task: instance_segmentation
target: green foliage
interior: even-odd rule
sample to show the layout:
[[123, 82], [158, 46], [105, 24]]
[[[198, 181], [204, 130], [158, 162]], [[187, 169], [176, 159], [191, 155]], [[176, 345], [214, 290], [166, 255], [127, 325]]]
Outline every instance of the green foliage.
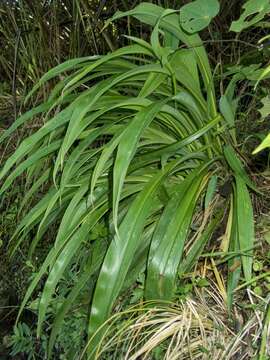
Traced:
[[267, 96], [263, 98], [262, 97], [261, 102], [263, 105], [259, 110], [259, 111], [261, 115], [262, 120], [264, 120], [270, 113], [270, 100], [269, 96]]
[[18, 323], [18, 325], [14, 327], [14, 333], [11, 337], [9, 341], [9, 345], [12, 349], [9, 355], [14, 356], [20, 354], [25, 354], [28, 360], [39, 359], [44, 358], [46, 351], [47, 345], [46, 341], [46, 337], [43, 335], [40, 340], [41, 347], [38, 351], [37, 341], [34, 333], [29, 327], [26, 323]]
[[[84, 340], [86, 337], [86, 330], [87, 318], [86, 311], [83, 312], [81, 309], [77, 310], [68, 315], [68, 319], [64, 322], [54, 347], [53, 356], [54, 359], [65, 360], [73, 360], [75, 355], [80, 353], [80, 349], [84, 346]], [[25, 322], [19, 322], [17, 326], [14, 327], [13, 335], [10, 336], [8, 340], [8, 345], [11, 349], [10, 354], [12, 356], [25, 354], [29, 360], [38, 359], [44, 359], [47, 357], [48, 341], [48, 335], [45, 331], [38, 340], [36, 337], [36, 327], [30, 328]], [[50, 316], [55, 315], [53, 307], [52, 309], [48, 314], [46, 321], [49, 321]], [[58, 305], [62, 302], [61, 298], [57, 298]]]
[[253, 154], [255, 154], [265, 149], [270, 147], [270, 134], [268, 134], [258, 147], [253, 151]]
[[268, 0], [249, 0], [244, 3], [243, 7], [244, 11], [240, 17], [237, 21], [233, 21], [231, 25], [230, 30], [236, 32], [240, 32], [245, 29], [251, 26], [255, 25], [260, 21], [269, 13], [270, 9], [270, 5]]
[[[248, 0], [243, 4], [244, 12], [237, 21], [233, 21], [230, 28], [231, 31], [240, 32], [252, 26], [258, 26], [259, 22], [269, 13], [270, 9], [270, 4], [268, 0]], [[269, 75], [270, 71], [270, 67], [268, 66], [264, 69], [260, 69], [260, 72], [258, 72], [257, 76], [253, 77], [254, 80], [257, 80], [255, 87], [256, 88], [261, 80], [266, 79]], [[256, 154], [263, 150], [270, 147], [270, 134], [268, 134], [261, 144], [254, 149], [253, 154]], [[264, 106], [259, 110], [261, 114], [263, 120], [269, 113], [269, 101], [268, 96], [261, 100]], [[260, 43], [268, 39], [268, 35], [262, 38], [259, 42]], [[254, 66], [252, 63], [250, 66]]]
[[[26, 354], [29, 359], [43, 359], [47, 357], [48, 344], [49, 334], [51, 330], [51, 324], [55, 321], [56, 324], [63, 308], [66, 298], [70, 294], [70, 289], [75, 288], [79, 278], [80, 270], [85, 268], [91, 247], [90, 244], [85, 244], [73, 261], [71, 266], [64, 274], [59, 282], [45, 317], [43, 333], [39, 339], [36, 338], [37, 324], [34, 320], [33, 324], [30, 328], [25, 322], [20, 322], [15, 326], [13, 335], [9, 339], [9, 347], [11, 347], [11, 355], [21, 354]], [[89, 294], [91, 294], [91, 290], [92, 284], [88, 282], [88, 286], [80, 287], [80, 292], [75, 301], [69, 303], [69, 307], [66, 311], [68, 316], [63, 320], [56, 340], [52, 352], [52, 359], [71, 360], [80, 353], [81, 349], [85, 345], [87, 325], [88, 301]], [[107, 237], [107, 231], [104, 224], [98, 224], [95, 229], [90, 235], [91, 240], [98, 239], [100, 242]], [[38, 297], [27, 305], [27, 310], [36, 315], [38, 314], [41, 295], [38, 295]]]
[[[112, 21], [129, 15], [153, 27], [149, 43], [139, 38], [128, 36], [131, 44], [102, 56], [95, 56], [66, 61], [44, 75], [32, 91], [31, 96], [50, 79], [60, 77], [59, 81], [45, 102], [20, 117], [0, 138], [0, 143], [20, 126], [37, 116], [42, 118], [44, 125], [22, 142], [1, 169], [0, 178], [3, 182], [0, 192], [5, 193], [19, 176], [25, 172], [27, 181], [23, 206], [24, 215], [10, 241], [10, 255], [14, 256], [25, 239], [34, 234], [29, 251], [29, 260], [52, 225], [56, 227], [55, 239], [39, 269], [34, 275], [21, 306], [18, 318], [33, 295], [38, 284], [45, 278], [38, 306], [37, 335], [41, 336], [59, 284], [67, 271], [76, 264], [78, 271], [77, 279], [65, 295], [60, 307], [56, 309], [49, 342], [49, 358], [52, 353], [58, 334], [63, 331], [65, 318], [84, 287], [90, 287], [88, 300], [91, 305], [88, 328], [89, 358], [93, 357], [105, 327], [100, 332], [95, 333], [108, 318], [121, 292], [135, 281], [146, 268], [146, 279], [143, 291], [146, 299], [161, 299], [169, 301], [174, 297], [177, 277], [193, 268], [220, 221], [220, 213], [214, 205], [192, 244], [185, 251], [194, 215], [203, 202], [209, 205], [213, 195], [213, 174], [223, 179], [233, 174], [233, 224], [230, 235], [230, 246], [235, 253], [241, 251], [241, 263], [245, 280], [249, 282], [252, 269], [252, 248], [254, 244], [252, 209], [248, 187], [256, 191], [232, 145], [235, 141], [229, 110], [234, 108], [233, 98], [228, 96], [220, 114], [217, 109], [218, 100], [214, 87], [214, 79], [206, 52], [198, 34], [188, 35], [179, 24], [179, 12], [162, 8], [150, 3], [142, 3], [130, 11], [116, 13]], [[94, 234], [100, 223], [108, 225], [108, 236], [103, 237]], [[229, 279], [228, 292], [232, 295], [239, 278]], [[36, 196], [40, 199], [29, 209], [28, 200]], [[192, 25], [205, 27], [210, 21]], [[179, 48], [174, 45], [180, 42], [187, 48]], [[219, 10], [214, 7], [211, 16]], [[245, 226], [247, 218], [250, 226]], [[83, 249], [84, 257], [79, 257]]]
[[219, 10], [219, 4], [218, 0], [196, 0], [185, 5], [181, 8], [180, 15], [180, 23], [184, 30], [191, 34], [200, 31], [209, 25], [212, 19], [218, 14]]
[[[262, 140], [261, 144], [254, 149], [253, 154], [256, 154], [260, 152], [265, 149], [270, 147], [270, 133]], [[261, 100], [263, 104], [263, 107], [259, 110], [262, 116], [262, 119], [265, 119], [269, 114], [270, 113], [269, 108], [269, 100], [268, 96]], [[270, 71], [270, 67], [268, 66], [262, 73], [257, 82], [257, 84], [263, 79], [264, 79], [269, 75]]]

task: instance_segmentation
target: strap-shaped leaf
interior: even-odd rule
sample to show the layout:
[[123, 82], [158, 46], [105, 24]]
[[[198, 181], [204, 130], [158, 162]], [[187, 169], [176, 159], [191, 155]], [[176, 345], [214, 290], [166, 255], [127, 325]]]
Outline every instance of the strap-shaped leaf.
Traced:
[[210, 179], [209, 183], [208, 184], [206, 193], [205, 198], [205, 204], [204, 206], [206, 210], [213, 199], [214, 195], [216, 191], [217, 183], [217, 175], [213, 175]]
[[117, 50], [112, 53], [106, 55], [102, 57], [98, 60], [86, 67], [75, 77], [66, 85], [65, 89], [66, 89], [77, 83], [78, 81], [97, 68], [101, 65], [108, 62], [113, 59], [116, 58], [129, 55], [136, 54], [136, 55], [141, 54], [152, 56], [152, 54], [147, 47], [142, 46], [138, 44], [137, 44], [129, 46], [125, 47], [124, 47]]
[[150, 162], [157, 158], [162, 156], [164, 154], [169, 155], [177, 153], [179, 151], [190, 144], [191, 144], [204, 135], [219, 122], [220, 122], [221, 118], [218, 115], [215, 119], [210, 122], [205, 126], [185, 138], [174, 143], [163, 147], [160, 149], [144, 154], [138, 159], [135, 165], [139, 167], [142, 163], [146, 162], [149, 160]]
[[246, 282], [252, 279], [252, 268], [253, 258], [252, 258], [254, 242], [254, 225], [253, 210], [249, 192], [248, 191], [245, 181], [240, 176], [236, 176], [236, 187], [237, 225], [240, 251], [243, 253], [246, 253], [246, 255], [241, 255], [242, 267]]
[[228, 125], [229, 131], [235, 144], [236, 144], [236, 140], [235, 123], [235, 118], [234, 120], [235, 115], [233, 107], [233, 103], [229, 101], [228, 97], [226, 95], [222, 95], [220, 99], [219, 107], [222, 114]]
[[[154, 119], [164, 105], [166, 101], [162, 101], [150, 105], [146, 108], [141, 110], [132, 121], [126, 128], [121, 137], [118, 145], [116, 157], [114, 165], [113, 176], [113, 213], [114, 223], [117, 229], [117, 218], [118, 208], [120, 197], [121, 192], [124, 182], [129, 165], [134, 155], [143, 131]], [[166, 102], [170, 100], [168, 99]]]
[[53, 346], [54, 346], [57, 335], [60, 331], [62, 322], [63, 322], [65, 316], [72, 307], [80, 293], [86, 285], [89, 280], [96, 272], [99, 268], [101, 264], [104, 257], [106, 248], [104, 242], [100, 241], [95, 243], [91, 249], [91, 253], [85, 266], [84, 269], [81, 269], [81, 273], [79, 279], [58, 311], [54, 320], [49, 340], [48, 353], [48, 359], [50, 359], [52, 355]]
[[[236, 255], [228, 259], [228, 269], [227, 292], [227, 298], [228, 304], [227, 304], [229, 312], [231, 311], [233, 303], [233, 293], [238, 284], [240, 278], [241, 272], [241, 261], [240, 256]], [[237, 209], [237, 203], [236, 199], [231, 197], [230, 202], [230, 210], [232, 213], [232, 223], [230, 236], [230, 240], [229, 251], [235, 253], [240, 252], [239, 241], [239, 232], [238, 228]], [[234, 190], [235, 192], [235, 187]]]
[[196, 205], [196, 200], [198, 196], [198, 192], [202, 179], [203, 175], [199, 171], [193, 171], [191, 175], [184, 180], [177, 191], [173, 194], [160, 219], [152, 239], [147, 268], [147, 277], [145, 295], [147, 300], [154, 300], [161, 299], [171, 301], [175, 290], [175, 279], [177, 274], [177, 270], [181, 259], [185, 241], [187, 236], [194, 209]]
[[139, 94], [139, 97], [146, 97], [148, 96], [157, 89], [160, 85], [164, 83], [164, 81], [167, 76], [163, 74], [155, 73], [150, 73], [141, 90]]
[[26, 103], [30, 97], [46, 82], [59, 75], [64, 72], [68, 71], [73, 70], [81, 66], [84, 62], [97, 60], [100, 57], [95, 55], [94, 56], [77, 58], [69, 60], [66, 61], [49, 70], [49, 71], [42, 76], [38, 82], [29, 93], [26, 98], [25, 101]]
[[24, 161], [19, 165], [16, 168], [7, 178], [2, 186], [0, 190], [0, 194], [1, 194], [9, 188], [15, 179], [19, 176], [27, 169], [32, 165], [34, 164], [36, 165], [41, 159], [46, 157], [53, 152], [54, 152], [60, 147], [61, 143], [62, 142], [58, 140], [46, 146], [41, 147], [38, 151], [34, 152], [34, 154], [30, 156]]
[[182, 49], [177, 51], [172, 55], [170, 59], [170, 63], [175, 73], [176, 79], [188, 89], [197, 100], [200, 104], [203, 109], [206, 109], [206, 104], [201, 92], [201, 88], [200, 83], [197, 62], [192, 49]]
[[0, 143], [1, 143], [7, 138], [18, 128], [25, 123], [30, 120], [35, 116], [48, 110], [51, 108], [54, 102], [52, 101], [50, 102], [48, 101], [28, 111], [16, 119], [16, 121], [6, 130], [1, 134], [0, 139]]
[[75, 254], [82, 243], [87, 237], [92, 229], [100, 219], [107, 211], [107, 204], [106, 204], [95, 211], [90, 212], [89, 216], [87, 216], [87, 221], [83, 222], [82, 226], [72, 235], [70, 239], [57, 256], [56, 260], [51, 268], [43, 290], [39, 305], [39, 309], [37, 331], [37, 335], [40, 336], [41, 332], [41, 328], [45, 317], [46, 311], [49, 305], [56, 286], [64, 272], [66, 268], [69, 264]]
[[9, 157], [4, 166], [0, 174], [0, 180], [4, 177], [16, 162], [20, 160], [25, 156], [29, 154], [35, 147], [39, 142], [42, 139], [47, 135], [56, 129], [68, 122], [72, 109], [71, 107], [68, 107], [59, 113], [52, 119], [48, 122], [40, 129], [35, 133], [23, 141], [15, 152]]
[[250, 188], [258, 193], [260, 193], [255, 184], [251, 181], [246, 172], [240, 160], [237, 156], [234, 150], [231, 145], [226, 145], [224, 148], [224, 154], [227, 161], [229, 165], [233, 171], [235, 176], [241, 177], [242, 179]]
[[[132, 203], [126, 215], [119, 228], [119, 233], [116, 234], [109, 247], [105, 257], [97, 283], [92, 304], [89, 327], [89, 337], [91, 338], [107, 318], [118, 295], [121, 289], [137, 248], [140, 246], [140, 241], [147, 217], [149, 216], [153, 203], [153, 198], [156, 194], [160, 186], [170, 173], [176, 170], [180, 163], [181, 165], [181, 160], [177, 160], [167, 165], [165, 169], [156, 174], [145, 186]], [[93, 337], [88, 352], [94, 351], [102, 332], [100, 332]]]
[[[42, 216], [46, 210], [48, 204], [50, 200], [55, 194], [57, 190], [55, 188], [51, 188], [36, 205], [32, 208], [30, 210], [24, 217], [17, 227], [16, 231], [15, 231], [10, 240], [10, 245], [9, 243], [10, 249], [9, 248], [10, 254], [12, 257], [14, 253], [24, 239], [24, 238], [29, 232], [36, 224]], [[17, 241], [14, 243], [15, 238]], [[23, 232], [24, 236], [21, 236]]]
[[30, 203], [31, 198], [33, 198], [37, 190], [48, 180], [50, 173], [50, 168], [48, 168], [35, 182], [30, 189], [31, 190], [28, 190], [23, 199], [20, 205], [19, 214], [22, 210], [26, 205], [26, 204]]

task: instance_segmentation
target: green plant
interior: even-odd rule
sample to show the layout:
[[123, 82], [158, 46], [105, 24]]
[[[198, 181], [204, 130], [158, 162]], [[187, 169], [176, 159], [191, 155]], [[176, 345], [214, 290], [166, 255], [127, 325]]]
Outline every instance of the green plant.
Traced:
[[231, 31], [239, 32], [249, 27], [253, 26], [257, 26], [260, 21], [269, 13], [270, 9], [270, 5], [268, 0], [247, 0], [243, 5], [244, 12], [242, 13], [240, 17], [237, 21], [233, 21], [230, 28]]
[[[244, 30], [250, 27], [258, 27], [260, 26], [264, 28], [268, 27], [270, 25], [266, 22], [262, 22], [266, 15], [269, 14], [270, 9], [270, 5], [268, 0], [247, 0], [243, 5], [244, 12], [242, 13], [240, 17], [237, 21], [233, 21], [229, 30], [239, 33]], [[257, 154], [257, 153], [270, 147], [270, 133], [262, 140], [261, 144], [254, 149], [253, 154]], [[266, 117], [270, 113], [269, 108], [269, 100], [268, 96], [261, 100], [264, 105], [262, 109], [262, 118]], [[270, 69], [269, 66], [266, 68], [261, 70], [257, 79], [255, 88], [261, 80], [269, 77]], [[263, 49], [265, 40], [269, 39], [268, 35], [262, 38], [258, 43]]]
[[46, 341], [46, 337], [43, 335], [41, 338], [40, 343], [41, 345], [39, 350], [37, 350], [39, 343], [36, 339], [33, 331], [29, 327], [26, 323], [18, 323], [18, 325], [14, 327], [14, 334], [10, 338], [9, 345], [12, 349], [10, 355], [14, 356], [18, 354], [25, 354], [28, 360], [39, 359], [43, 358], [46, 353], [47, 344]]
[[[185, 33], [179, 21], [179, 11], [167, 9], [148, 3], [143, 3], [132, 10], [114, 15], [113, 21], [129, 15], [153, 27], [150, 42], [130, 36], [131, 44], [104, 56], [94, 56], [70, 60], [52, 69], [42, 77], [29, 96], [49, 80], [60, 76], [60, 80], [45, 102], [21, 116], [0, 138], [2, 142], [20, 126], [36, 116], [42, 117], [44, 125], [21, 143], [2, 168], [0, 178], [5, 180], [0, 191], [4, 193], [23, 172], [27, 175], [25, 198], [20, 207], [26, 210], [29, 200], [42, 193], [41, 199], [24, 216], [11, 240], [9, 255], [13, 256], [31, 232], [36, 232], [29, 249], [30, 260], [39, 242], [54, 223], [58, 228], [54, 243], [26, 292], [18, 317], [43, 277], [47, 275], [39, 303], [37, 334], [41, 335], [45, 317], [59, 281], [85, 243], [89, 244], [88, 258], [80, 270], [78, 279], [56, 314], [49, 343], [49, 357], [65, 316], [82, 289], [90, 280], [95, 283], [95, 290], [90, 294], [91, 310], [89, 321], [88, 336], [90, 340], [89, 357], [93, 356], [101, 334], [95, 335], [97, 329], [106, 321], [120, 293], [134, 282], [141, 271], [146, 269], [144, 296], [148, 299], [171, 300], [175, 292], [175, 281], [179, 272], [191, 270], [219, 223], [222, 213], [214, 200], [218, 176], [219, 183], [232, 174], [232, 192], [225, 205], [229, 210], [227, 249], [235, 255], [229, 257], [228, 265], [231, 269], [236, 262], [241, 263], [245, 281], [250, 281], [252, 270], [252, 249], [254, 245], [253, 213], [248, 187], [256, 191], [235, 151], [236, 135], [234, 125], [235, 103], [231, 91], [221, 98], [219, 114], [213, 76], [205, 49], [198, 35]], [[193, 216], [199, 208], [205, 212], [204, 220], [187, 251], [185, 265], [179, 268]], [[108, 224], [110, 236], [106, 242], [91, 238], [90, 234], [102, 218]], [[239, 280], [241, 267], [237, 267], [235, 272], [230, 271], [228, 282], [228, 304], [231, 308], [233, 292]], [[192, 22], [196, 15], [192, 7]], [[204, 195], [206, 202], [200, 201]]]
[[[31, 327], [24, 322], [20, 322], [14, 328], [13, 334], [8, 337], [8, 345], [11, 349], [10, 355], [24, 354], [30, 359], [43, 359], [47, 357], [48, 340], [53, 320], [64, 302], [66, 297], [70, 291], [76, 284], [78, 280], [79, 269], [83, 267], [89, 255], [89, 244], [85, 244], [72, 263], [69, 269], [67, 269], [58, 284], [54, 295], [46, 314], [44, 322], [43, 333], [39, 339], [36, 338], [37, 322], [28, 319], [28, 323], [31, 323]], [[78, 297], [72, 304], [66, 317], [63, 322], [52, 352], [52, 359], [72, 360], [81, 350], [85, 345], [86, 337], [88, 304], [87, 300], [90, 292], [91, 284], [88, 284], [88, 287], [82, 288]], [[101, 224], [96, 227], [94, 232], [90, 234], [91, 239], [97, 239], [102, 243], [102, 239], [108, 235], [105, 226]], [[40, 293], [27, 307], [28, 312], [31, 312], [32, 318], [35, 318], [38, 313], [40, 298]]]
[[[87, 307], [81, 308], [78, 302], [77, 304], [78, 308], [72, 311], [63, 323], [53, 350], [52, 355], [53, 359], [61, 359], [59, 360], [73, 359], [80, 352], [82, 347], [85, 346], [87, 318]], [[20, 322], [14, 327], [13, 334], [7, 338], [7, 344], [10, 349], [10, 355], [26, 355], [28, 360], [39, 359], [43, 359], [47, 358], [48, 341], [50, 328], [48, 325], [39, 339], [36, 338], [36, 326], [29, 327], [26, 323]], [[46, 319], [46, 323], [50, 323], [50, 319], [54, 316], [65, 299], [61, 296], [57, 296], [47, 314]], [[37, 302], [34, 302], [27, 308], [34, 312], [37, 308]]]

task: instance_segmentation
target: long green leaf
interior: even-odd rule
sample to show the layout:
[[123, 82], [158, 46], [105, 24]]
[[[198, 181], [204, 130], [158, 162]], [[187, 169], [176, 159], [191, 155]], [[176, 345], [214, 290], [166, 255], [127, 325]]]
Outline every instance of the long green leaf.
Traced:
[[[231, 312], [233, 303], [233, 299], [234, 291], [238, 284], [240, 278], [241, 272], [241, 260], [239, 256], [234, 256], [228, 260], [228, 269], [227, 292], [227, 296], [228, 302], [227, 304], [229, 312]], [[233, 214], [232, 219], [232, 223], [230, 235], [230, 239], [229, 252], [239, 252], [240, 247], [239, 246], [239, 236], [238, 225], [237, 210], [238, 212], [237, 205], [237, 201], [235, 198], [231, 198], [231, 205], [230, 203], [232, 214]]]
[[[160, 172], [151, 180], [147, 184], [144, 188], [138, 195], [130, 207], [127, 214], [119, 227], [119, 234], [116, 234], [110, 245], [103, 263], [100, 274], [98, 279], [91, 309], [89, 328], [89, 337], [91, 338], [107, 318], [118, 295], [122, 287], [128, 270], [132, 261], [135, 252], [139, 245], [146, 219], [153, 204], [153, 198], [158, 190], [160, 185], [169, 174], [174, 171], [181, 162], [178, 160], [167, 165], [166, 169]], [[94, 353], [99, 338], [102, 334], [100, 333], [92, 339], [90, 352]]]
[[237, 215], [237, 224], [239, 240], [239, 246], [241, 252], [246, 252], [247, 255], [242, 255], [241, 258], [244, 275], [246, 281], [251, 280], [252, 274], [252, 266], [253, 260], [252, 256], [253, 252], [252, 250], [254, 245], [254, 222], [252, 205], [250, 197], [245, 181], [240, 176], [236, 176], [236, 193]]
[[227, 161], [229, 165], [234, 172], [234, 175], [242, 178], [242, 179], [250, 188], [258, 193], [260, 193], [260, 192], [250, 179], [247, 174], [243, 166], [243, 165], [237, 156], [234, 150], [231, 145], [226, 145], [224, 148], [224, 154]]
[[113, 211], [114, 223], [117, 228], [117, 219], [118, 207], [120, 198], [121, 190], [123, 186], [128, 167], [136, 151], [137, 146], [143, 131], [153, 120], [158, 113], [164, 105], [164, 100], [155, 104], [153, 104], [144, 109], [139, 112], [131, 123], [127, 126], [120, 139], [119, 144], [117, 149], [117, 153], [114, 165], [113, 178]]
[[171, 301], [175, 290], [175, 280], [179, 264], [181, 259], [184, 246], [195, 206], [199, 188], [202, 180], [203, 174], [198, 170], [195, 171], [180, 184], [178, 191], [174, 194], [166, 207], [160, 219], [153, 237], [149, 254], [149, 261], [147, 267], [147, 277], [145, 293], [146, 299], [153, 300], [161, 299]]

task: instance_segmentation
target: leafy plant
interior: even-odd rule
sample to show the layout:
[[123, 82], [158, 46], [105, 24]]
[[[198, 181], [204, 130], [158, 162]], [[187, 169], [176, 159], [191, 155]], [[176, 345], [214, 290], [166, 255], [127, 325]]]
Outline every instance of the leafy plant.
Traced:
[[[268, 0], [249, 0], [244, 3], [243, 7], [244, 11], [240, 17], [237, 21], [233, 21], [231, 25], [230, 30], [236, 32], [240, 32], [252, 26], [259, 26], [260, 22], [270, 11], [270, 4]], [[265, 149], [270, 147], [270, 134], [268, 134], [258, 147], [254, 148], [253, 154], [256, 154], [261, 151]], [[262, 118], [266, 117], [269, 113], [268, 109], [269, 103], [268, 95], [266, 98], [262, 99], [264, 105], [261, 110]], [[268, 77], [270, 72], [270, 68], [269, 66], [261, 71], [260, 72], [259, 77], [255, 80], [257, 80], [256, 87], [260, 81]], [[259, 42], [263, 49], [263, 41], [267, 40], [270, 37], [267, 35], [262, 38]]]
[[[53, 320], [64, 302], [66, 297], [70, 291], [76, 284], [78, 280], [79, 269], [78, 264], [83, 267], [89, 256], [89, 244], [85, 244], [77, 255], [69, 269], [67, 269], [58, 284], [54, 295], [46, 314], [43, 330], [43, 333], [39, 339], [36, 338], [37, 325], [36, 321], [31, 320], [31, 327], [24, 322], [20, 322], [14, 328], [13, 334], [8, 339], [8, 345], [11, 349], [10, 355], [25, 355], [30, 359], [42, 359], [47, 358], [47, 353], [49, 334]], [[91, 287], [91, 283], [86, 287], [81, 289], [80, 293], [76, 300], [72, 303], [68, 313], [62, 324], [52, 352], [52, 359], [74, 359], [74, 356], [80, 352], [85, 345], [87, 324], [87, 316], [88, 310], [87, 301]], [[103, 238], [107, 236], [106, 228], [101, 223], [91, 235], [92, 240], [97, 238], [101, 243]], [[27, 310], [31, 312], [33, 319], [38, 313], [40, 298], [40, 293], [34, 300], [27, 305]]]
[[[79, 353], [81, 348], [84, 346], [85, 340], [87, 320], [86, 309], [80, 308], [69, 314], [68, 318], [63, 323], [53, 350], [52, 355], [54, 359], [74, 359], [74, 356]], [[8, 347], [11, 348], [10, 355], [14, 356], [17, 355], [26, 355], [28, 360], [39, 359], [43, 359], [47, 358], [48, 340], [48, 334], [49, 328], [48, 326], [39, 339], [36, 338], [36, 327], [34, 326], [30, 328], [25, 322], [20, 322], [14, 328], [13, 334], [9, 338], [7, 342]], [[48, 323], [51, 317], [55, 315], [57, 308], [56, 306], [51, 306], [46, 317], [46, 322]], [[64, 301], [60, 296], [55, 299], [54, 304], [60, 304]], [[30, 306], [33, 307], [34, 303]]]
[[256, 25], [269, 13], [270, 9], [270, 5], [268, 0], [249, 0], [244, 3], [243, 7], [244, 11], [240, 17], [237, 21], [233, 21], [230, 28], [231, 31], [240, 32], [245, 29], [251, 26]]
[[[22, 209], [26, 210], [29, 200], [42, 193], [41, 198], [24, 216], [10, 242], [10, 256], [14, 255], [22, 243], [34, 232], [29, 251], [30, 260], [41, 240], [54, 223], [58, 228], [54, 243], [29, 286], [19, 312], [18, 318], [43, 277], [47, 276], [39, 302], [37, 336], [41, 335], [44, 321], [58, 284], [64, 273], [71, 265], [84, 245], [89, 244], [88, 259], [79, 268], [78, 280], [56, 314], [49, 342], [49, 356], [51, 356], [56, 337], [72, 304], [89, 281], [95, 284], [89, 300], [91, 304], [88, 332], [90, 343], [88, 357], [93, 357], [103, 331], [96, 332], [108, 317], [121, 292], [132, 284], [142, 270], [146, 269], [144, 295], [147, 300], [156, 299], [171, 300], [175, 292], [175, 283], [194, 214], [201, 208], [205, 213], [204, 222], [186, 251], [185, 271], [192, 268], [220, 222], [221, 213], [214, 204], [215, 182], [213, 176], [221, 180], [233, 174], [232, 186], [233, 192], [225, 205], [231, 208], [227, 227], [229, 251], [235, 254], [228, 262], [229, 267], [240, 261], [246, 282], [251, 279], [254, 236], [252, 207], [248, 188], [255, 189], [233, 147], [236, 142], [234, 123], [234, 99], [231, 91], [218, 112], [213, 76], [205, 49], [199, 36], [187, 34], [181, 26], [179, 11], [167, 9], [148, 3], [143, 3], [129, 11], [116, 13], [112, 21], [129, 15], [153, 27], [149, 43], [140, 38], [129, 36], [131, 44], [104, 56], [93, 56], [70, 60], [52, 69], [42, 77], [28, 98], [48, 81], [56, 77], [61, 78], [45, 102], [22, 115], [0, 138], [1, 143], [20, 126], [36, 116], [42, 117], [44, 125], [23, 141], [6, 162], [0, 174], [3, 184], [0, 193], [5, 193], [17, 177], [26, 172], [26, 189]], [[109, 239], [102, 241], [89, 236], [102, 219], [109, 225]], [[239, 269], [229, 273], [228, 304], [231, 308], [233, 292], [239, 280]], [[201, 206], [201, 199], [207, 193], [207, 209]]]
[[43, 359], [46, 352], [47, 345], [46, 341], [46, 337], [42, 336], [40, 343], [41, 343], [41, 347], [39, 351], [37, 349], [37, 342], [34, 333], [26, 323], [18, 323], [18, 325], [14, 327], [14, 333], [11, 337], [9, 342], [9, 346], [13, 348], [10, 353], [13, 357], [18, 354], [25, 354], [28, 360], [39, 359], [43, 357]]

